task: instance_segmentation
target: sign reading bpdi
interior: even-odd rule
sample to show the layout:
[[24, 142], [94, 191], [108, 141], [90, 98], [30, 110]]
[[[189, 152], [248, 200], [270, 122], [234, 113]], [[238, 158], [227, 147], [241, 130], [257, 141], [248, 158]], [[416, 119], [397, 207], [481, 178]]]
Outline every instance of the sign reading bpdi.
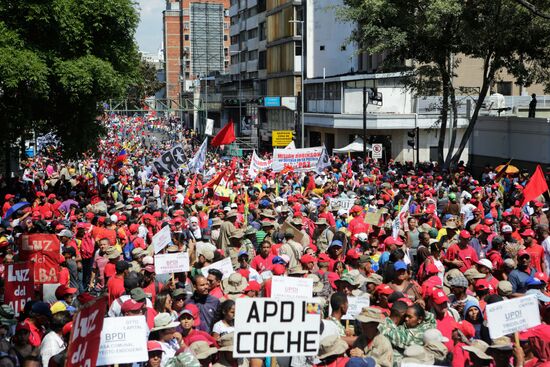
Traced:
[[320, 305], [306, 300], [275, 300], [268, 298], [238, 298], [236, 302], [234, 356], [239, 357], [295, 356], [315, 356], [318, 351], [320, 335], [321, 309]]

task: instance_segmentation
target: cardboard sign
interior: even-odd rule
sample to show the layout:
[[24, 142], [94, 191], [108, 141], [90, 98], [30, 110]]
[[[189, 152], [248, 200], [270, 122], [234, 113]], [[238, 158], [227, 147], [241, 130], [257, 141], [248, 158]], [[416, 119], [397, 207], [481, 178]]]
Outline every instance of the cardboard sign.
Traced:
[[208, 276], [208, 270], [212, 269], [216, 269], [221, 271], [223, 275], [223, 279], [224, 279], [228, 278], [231, 274], [235, 272], [232, 265], [231, 259], [232, 258], [228, 257], [221, 260], [205, 267], [201, 268], [201, 271], [204, 276]]
[[258, 173], [266, 171], [266, 170], [271, 168], [272, 164], [272, 160], [264, 160], [258, 157], [256, 153], [256, 151], [254, 151], [251, 159], [248, 174], [249, 177], [254, 178], [258, 175]]
[[152, 240], [152, 244], [154, 248], [155, 254], [156, 254], [166, 247], [168, 245], [172, 243], [171, 236], [170, 226], [166, 225], [158, 232], [153, 236]]
[[297, 149], [273, 149], [273, 169], [276, 173], [282, 171], [285, 167], [289, 167], [296, 172], [300, 172], [315, 171], [324, 147], [316, 147]]
[[153, 162], [153, 166], [156, 171], [160, 175], [170, 174], [176, 172], [180, 166], [184, 163], [186, 157], [182, 146], [180, 144], [163, 153], [158, 159]]
[[384, 209], [380, 209], [376, 212], [367, 212], [365, 216], [364, 222], [373, 226], [378, 226], [381, 218], [383, 214], [387, 212], [387, 209], [383, 208]]
[[91, 367], [96, 366], [96, 362], [99, 350], [101, 332], [103, 325], [105, 312], [107, 307], [107, 297], [104, 296], [83, 306], [77, 314], [74, 320], [69, 342], [67, 357], [65, 367]]
[[535, 295], [528, 295], [528, 296], [516, 298], [487, 305], [486, 311], [488, 326], [491, 338], [494, 339], [510, 334], [528, 329], [541, 324], [539, 308], [539, 302]]
[[12, 306], [15, 311], [15, 317], [19, 317], [25, 306], [28, 301], [32, 300], [34, 292], [34, 276], [33, 263], [29, 261], [25, 262], [20, 262], [12, 264], [8, 264], [5, 268], [4, 273], [4, 303]]
[[98, 366], [120, 364], [127, 364], [135, 362], [142, 362], [148, 360], [147, 344], [148, 330], [147, 324], [144, 316], [129, 316], [127, 317], [105, 318], [101, 333], [101, 338], [97, 363]]
[[21, 236], [21, 244], [20, 259], [26, 261], [32, 261], [34, 264], [34, 284], [54, 283], [58, 283], [59, 271], [60, 245], [59, 241], [56, 235], [52, 234], [25, 234]]
[[179, 253], [161, 254], [154, 255], [155, 274], [166, 274], [175, 273], [186, 272], [190, 270], [189, 257], [188, 253], [184, 252]]
[[272, 283], [271, 298], [276, 299], [311, 299], [313, 296], [313, 279], [307, 278], [301, 278], [277, 276], [272, 276]]
[[348, 213], [351, 208], [354, 204], [355, 203], [355, 199], [349, 198], [331, 198], [330, 201], [330, 210], [336, 210], [343, 209]]
[[363, 297], [348, 297], [348, 309], [346, 314], [341, 319], [348, 320], [355, 320], [356, 316], [360, 313], [364, 307], [370, 307], [370, 299], [367, 295]]
[[319, 304], [308, 302], [304, 300], [275, 300], [267, 298], [236, 298], [235, 332], [233, 356], [237, 358], [247, 357], [290, 356], [315, 356], [318, 351], [320, 335], [321, 308]]
[[285, 221], [282, 225], [281, 228], [281, 232], [283, 233], [288, 229], [290, 229], [294, 234], [294, 240], [300, 243], [302, 243], [304, 238], [304, 234], [299, 230], [291, 224], [289, 222]]

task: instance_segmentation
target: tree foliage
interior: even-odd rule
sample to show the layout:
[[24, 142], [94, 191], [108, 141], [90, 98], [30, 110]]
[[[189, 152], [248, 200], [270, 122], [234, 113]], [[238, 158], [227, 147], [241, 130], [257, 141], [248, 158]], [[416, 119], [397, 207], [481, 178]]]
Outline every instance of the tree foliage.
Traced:
[[[358, 25], [351, 39], [358, 43], [363, 50], [372, 53], [384, 53], [388, 55], [384, 67], [395, 69], [395, 65], [403, 65], [406, 60], [409, 66], [406, 80], [408, 87], [420, 95], [432, 95], [437, 94], [442, 96], [438, 152], [438, 162], [446, 168], [457, 163], [472, 133], [484, 100], [497, 78], [500, 71], [505, 70], [517, 78], [518, 84], [528, 87], [534, 82], [548, 84], [550, 65], [550, 21], [541, 16], [535, 16], [531, 8], [525, 6], [524, 1], [509, 0], [344, 0], [345, 6], [341, 14], [344, 19], [353, 21]], [[454, 85], [455, 69], [463, 56], [482, 60], [482, 69], [479, 75], [481, 86], [474, 97], [477, 101], [465, 133], [458, 146], [457, 152], [452, 154], [457, 140], [457, 109], [456, 94], [464, 91]], [[442, 155], [450, 110], [453, 111], [450, 148], [447, 156]], [[529, 2], [541, 14], [546, 14], [550, 9], [550, 2], [543, 0]]]
[[0, 4], [0, 112], [0, 124], [6, 128], [1, 136], [5, 146], [32, 130], [43, 132], [53, 131], [61, 138], [67, 155], [73, 155], [96, 146], [96, 139], [102, 130], [96, 119], [100, 111], [98, 107], [99, 103], [110, 98], [118, 98], [126, 93], [128, 86], [136, 75], [139, 59], [134, 37], [139, 18], [132, 0], [2, 0]]
[[144, 60], [141, 60], [136, 76], [130, 86], [128, 94], [128, 98], [131, 105], [139, 109], [143, 107], [143, 100], [148, 97], [153, 96], [164, 87], [164, 83], [160, 82], [157, 77], [157, 71], [154, 65]]

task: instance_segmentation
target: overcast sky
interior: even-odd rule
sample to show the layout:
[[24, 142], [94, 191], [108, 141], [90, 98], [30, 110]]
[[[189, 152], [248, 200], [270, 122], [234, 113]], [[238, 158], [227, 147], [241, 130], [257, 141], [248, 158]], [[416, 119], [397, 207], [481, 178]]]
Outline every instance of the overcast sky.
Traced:
[[165, 6], [165, 0], [138, 0], [140, 9], [140, 22], [136, 34], [136, 38], [140, 51], [154, 53], [156, 54], [161, 45], [162, 37], [162, 12]]

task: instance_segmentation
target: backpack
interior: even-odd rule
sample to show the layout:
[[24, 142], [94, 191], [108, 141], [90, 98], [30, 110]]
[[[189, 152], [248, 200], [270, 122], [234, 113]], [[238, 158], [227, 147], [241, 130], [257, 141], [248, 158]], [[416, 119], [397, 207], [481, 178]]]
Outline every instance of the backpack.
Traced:
[[84, 235], [81, 241], [80, 248], [81, 257], [84, 259], [88, 259], [93, 257], [95, 249], [95, 242], [90, 232], [88, 230]]
[[131, 253], [134, 248], [134, 243], [132, 238], [131, 240], [124, 245], [122, 249], [124, 261], [132, 261], [132, 253]]

